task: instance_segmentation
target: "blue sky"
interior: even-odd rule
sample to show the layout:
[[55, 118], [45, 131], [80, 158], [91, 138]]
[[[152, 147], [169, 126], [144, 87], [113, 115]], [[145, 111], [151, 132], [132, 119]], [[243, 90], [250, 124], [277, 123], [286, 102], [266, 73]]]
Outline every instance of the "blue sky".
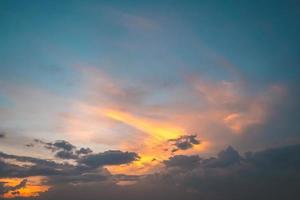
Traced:
[[225, 3], [207, 2], [188, 2], [168, 1], [161, 3], [134, 2], [80, 1], [57, 1], [45, 2], [33, 1], [32, 5], [24, 1], [2, 1], [1, 34], [1, 74], [3, 78], [10, 79], [38, 81], [61, 90], [66, 84], [55, 86], [52, 76], [46, 74], [54, 74], [57, 69], [67, 71], [65, 75], [61, 72], [58, 78], [68, 81], [73, 81], [68, 72], [68, 66], [81, 63], [105, 68], [115, 74], [126, 76], [156, 76], [161, 73], [170, 75], [169, 69], [184, 69], [212, 74], [220, 78], [225, 77], [221, 64], [207, 54], [215, 54], [226, 59], [249, 77], [263, 82], [267, 81], [296, 80], [299, 46], [298, 36], [299, 32], [298, 8], [293, 3], [273, 2], [261, 2], [253, 3], [229, 1]]

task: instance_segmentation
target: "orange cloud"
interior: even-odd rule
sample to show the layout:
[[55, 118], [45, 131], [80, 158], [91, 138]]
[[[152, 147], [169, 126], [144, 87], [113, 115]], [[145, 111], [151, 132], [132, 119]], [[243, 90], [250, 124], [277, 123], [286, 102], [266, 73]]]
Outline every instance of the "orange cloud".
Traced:
[[[136, 116], [130, 113], [122, 112], [124, 111], [109, 109], [103, 111], [104, 115], [110, 118], [121, 122], [133, 127], [137, 129], [146, 135], [139, 141], [142, 145], [135, 149], [134, 144], [124, 144], [122, 145], [124, 149], [130, 149], [138, 152], [141, 158], [137, 161], [130, 165], [120, 166], [113, 166], [108, 169], [113, 173], [135, 173], [142, 174], [150, 171], [158, 165], [158, 160], [166, 159], [170, 153], [164, 152], [163, 144], [166, 144], [167, 140], [176, 138], [183, 134], [184, 134], [184, 130], [174, 125], [164, 122], [152, 120]], [[136, 141], [132, 141], [135, 143]]]
[[[49, 188], [49, 186], [44, 185], [43, 182], [45, 178], [44, 177], [40, 177], [37, 176], [33, 177], [27, 177], [27, 182], [25, 186], [19, 189], [13, 191], [9, 191], [0, 196], [0, 197], [5, 198], [25, 197], [35, 197], [39, 196], [40, 193], [46, 192]], [[24, 179], [20, 178], [1, 178], [0, 181], [5, 183], [4, 186], [10, 186], [12, 187], [17, 185]]]

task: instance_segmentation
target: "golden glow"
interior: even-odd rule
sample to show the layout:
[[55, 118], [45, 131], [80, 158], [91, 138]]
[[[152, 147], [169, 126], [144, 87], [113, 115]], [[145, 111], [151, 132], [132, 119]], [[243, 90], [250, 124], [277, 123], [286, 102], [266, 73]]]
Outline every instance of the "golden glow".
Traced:
[[173, 139], [178, 137], [183, 134], [183, 130], [178, 127], [169, 124], [151, 120], [147, 119], [143, 119], [139, 117], [137, 117], [131, 114], [116, 110], [108, 110], [104, 112], [106, 116], [111, 118], [112, 119], [120, 121], [136, 128], [150, 135], [158, 140], [164, 140]]
[[165, 122], [162, 122], [139, 117], [135, 116], [135, 115], [117, 110], [110, 109], [104, 111], [104, 115], [110, 118], [121, 122], [131, 126], [141, 131], [146, 134], [143, 140], [139, 141], [143, 144], [136, 149], [132, 144], [124, 144], [123, 147], [125, 149], [139, 152], [140, 158], [138, 161], [136, 161], [129, 165], [115, 166], [109, 166], [108, 168], [111, 173], [143, 174], [148, 173], [158, 168], [160, 159], [161, 160], [167, 159], [171, 153], [163, 151], [163, 144], [167, 145], [167, 141], [170, 139], [174, 139], [184, 134], [183, 129]]
[[[0, 196], [0, 197], [5, 198], [25, 197], [35, 197], [39, 196], [40, 193], [45, 192], [49, 189], [49, 186], [43, 185], [42, 183], [44, 179], [43, 177], [27, 177], [27, 182], [25, 186], [25, 187], [13, 191], [9, 191]], [[17, 185], [24, 179], [22, 178], [1, 178], [0, 181], [5, 183], [4, 186], [8, 186], [12, 187]]]
[[[107, 167], [110, 172], [114, 174], [122, 173], [131, 174], [141, 174], [150, 173], [154, 171], [159, 169], [162, 165], [162, 161], [168, 159], [172, 155], [170, 151], [170, 143], [169, 145], [168, 140], [178, 138], [183, 135], [185, 135], [185, 131], [181, 128], [176, 125], [166, 122], [156, 121], [152, 119], [142, 118], [129, 113], [118, 110], [109, 109], [104, 111], [104, 115], [112, 119], [119, 121], [135, 128], [141, 131], [146, 134], [143, 140], [139, 140], [139, 145], [137, 148], [133, 143], [127, 144], [123, 144], [122, 149], [131, 150], [139, 153], [140, 159], [128, 165], [114, 166], [109, 166]], [[198, 148], [193, 149], [186, 151], [185, 150], [185, 154], [194, 153], [198, 153], [202, 151], [208, 147], [208, 142], [203, 142], [202, 144], [194, 146]], [[167, 147], [169, 150], [166, 150]]]
[[[92, 67], [81, 68], [84, 79], [82, 88], [86, 95], [88, 101], [78, 102], [74, 102], [73, 108], [74, 113], [64, 117], [64, 124], [65, 131], [72, 136], [72, 140], [96, 143], [100, 152], [111, 148], [135, 152], [139, 154], [140, 160], [136, 161], [131, 164], [118, 166], [108, 166], [107, 168], [113, 173], [141, 174], [146, 173], [150, 173], [160, 168], [162, 161], [173, 155], [180, 154], [197, 154], [201, 152], [209, 152], [214, 145], [222, 144], [230, 142], [230, 137], [223, 138], [223, 133], [237, 133], [242, 134], [251, 126], [263, 123], [268, 113], [269, 107], [267, 106], [274, 98], [273, 90], [265, 94], [261, 93], [249, 97], [244, 95], [243, 90], [243, 86], [237, 82], [223, 81], [211, 81], [197, 76], [193, 77], [187, 77], [188, 83], [192, 90], [191, 97], [199, 99], [190, 105], [185, 99], [190, 97], [181, 94], [186, 94], [184, 90], [189, 88], [178, 88], [178, 92], [174, 97], [184, 104], [178, 104], [172, 101], [170, 103], [160, 107], [152, 106], [139, 101], [140, 99], [139, 93], [131, 92], [126, 85], [127, 82], [123, 82], [114, 79], [107, 74]], [[202, 144], [192, 146], [193, 148], [183, 151], [171, 152], [175, 147], [167, 140], [179, 138], [183, 135], [197, 133]], [[159, 116], [159, 118], [146, 117], [149, 115]], [[120, 123], [130, 126], [122, 129], [125, 126], [120, 126]], [[137, 109], [140, 114], [136, 114]]]
[[159, 169], [161, 164], [158, 160], [155, 159], [156, 156], [152, 155], [139, 154], [140, 156], [140, 160], [139, 160], [127, 165], [113, 166], [108, 166], [107, 169], [113, 174], [122, 174], [137, 175], [141, 175], [152, 172]]
[[[161, 162], [167, 159], [172, 155], [171, 153], [160, 148], [153, 148], [151, 149], [154, 151], [146, 151], [152, 148], [144, 147], [146, 148], [139, 150], [146, 153], [141, 153], [139, 154], [141, 158], [139, 160], [127, 165], [113, 166], [109, 166], [107, 167], [109, 171], [113, 174], [122, 174], [137, 175], [141, 175], [158, 171], [163, 168], [163, 163]], [[186, 150], [184, 152], [180, 152], [180, 154], [185, 153], [183, 154], [189, 155], [196, 154], [202, 152], [203, 152], [209, 148], [210, 148], [211, 144], [209, 142], [205, 141], [199, 145], [195, 145], [192, 149]]]

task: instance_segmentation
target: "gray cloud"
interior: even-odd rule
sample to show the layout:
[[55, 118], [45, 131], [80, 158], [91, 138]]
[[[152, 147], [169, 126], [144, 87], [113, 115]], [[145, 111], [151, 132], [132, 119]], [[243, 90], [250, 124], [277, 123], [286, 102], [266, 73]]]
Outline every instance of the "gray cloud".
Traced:
[[182, 155], [177, 155], [172, 157], [167, 160], [163, 161], [164, 164], [168, 167], [177, 167], [189, 169], [197, 167], [200, 163], [201, 158], [197, 155], [188, 156]]
[[106, 151], [102, 153], [88, 155], [81, 158], [78, 162], [82, 164], [84, 164], [90, 167], [97, 167], [107, 165], [115, 165], [126, 164], [134, 161], [139, 159], [139, 157], [136, 153], [132, 152], [124, 152], [116, 150], [109, 150], [111, 151]]
[[[56, 156], [65, 159], [74, 159], [76, 162], [73, 164], [63, 163], [59, 163], [49, 160], [23, 156], [12, 155], [0, 152], [0, 177], [17, 177], [40, 176], [44, 176], [48, 177], [49, 183], [53, 183], [57, 184], [73, 182], [86, 182], [106, 180], [107, 178], [111, 176], [109, 172], [104, 170], [102, 167], [106, 165], [114, 165], [127, 164], [139, 158], [137, 154], [133, 152], [111, 151], [107, 151], [102, 153], [94, 154], [87, 154], [92, 151], [88, 149], [81, 149], [81, 154], [84, 153], [86, 154], [82, 157], [78, 157], [78, 154], [72, 154], [72, 151], [67, 151], [63, 150], [56, 153]], [[6, 162], [7, 159], [12, 159], [21, 162], [25, 164], [21, 166], [17, 165]], [[104, 173], [99, 173], [102, 171]]]
[[[12, 155], [0, 152], [0, 178], [5, 178], [16, 177], [18, 178], [34, 176], [43, 176], [47, 178], [45, 183], [52, 186], [74, 184], [82, 184], [84, 183], [89, 184], [93, 183], [106, 182], [110, 180], [118, 181], [119, 179], [124, 181], [126, 176], [128, 180], [133, 178], [125, 175], [123, 176], [120, 175], [115, 177], [110, 174], [110, 172], [103, 168], [106, 165], [116, 165], [127, 164], [139, 158], [137, 154], [133, 152], [111, 151], [107, 151], [102, 153], [92, 154], [93, 151], [89, 148], [80, 148], [80, 149], [66, 141], [45, 142], [37, 139], [33, 143], [42, 145], [47, 149], [49, 149], [55, 153], [54, 157], [66, 160], [67, 159], [71, 159], [75, 162], [67, 163], [68, 162], [61, 163], [51, 160], [35, 158], [33, 157]], [[12, 164], [14, 162], [7, 162], [7, 160], [15, 160], [24, 164], [20, 165]], [[3, 193], [8, 192], [8, 189], [3, 186], [2, 191]], [[28, 145], [28, 147], [32, 147], [32, 145]], [[16, 195], [18, 191], [14, 191]], [[13, 191], [11, 188], [10, 191]]]
[[[188, 156], [186, 155], [179, 155], [171, 157], [163, 162], [167, 168], [153, 174], [141, 176], [111, 175], [103, 168], [95, 169], [106, 164], [122, 164], [137, 159], [137, 155], [129, 152], [109, 151], [97, 154], [88, 155], [82, 158], [77, 165], [64, 171], [64, 175], [57, 175], [49, 176], [49, 183], [53, 184], [50, 190], [42, 194], [36, 200], [62, 199], [87, 200], [107, 199], [116, 200], [148, 200], [152, 199], [163, 200], [177, 200], [181, 199], [190, 200], [196, 200], [200, 199], [205, 200], [243, 199], [248, 200], [256, 199], [260, 200], [271, 199], [296, 199], [300, 194], [298, 189], [300, 182], [300, 144], [251, 153], [241, 156], [232, 146], [220, 152], [215, 158], [201, 158], [197, 155]], [[116, 184], [118, 180], [133, 181], [137, 183], [132, 185], [120, 186]]]
[[217, 158], [213, 158], [205, 160], [202, 162], [206, 165], [204, 166], [213, 167], [226, 167], [231, 165], [240, 164], [240, 160], [241, 158], [239, 154], [235, 149], [230, 146], [228, 148], [224, 150], [219, 153]]
[[64, 151], [71, 151], [75, 149], [76, 147], [70, 143], [64, 140], [58, 140], [52, 143], [53, 142], [45, 142], [41, 140], [35, 139], [34, 141], [37, 143], [43, 144], [45, 148], [53, 151], [63, 150]]
[[55, 155], [55, 157], [63, 159], [77, 159], [78, 157], [78, 155], [73, 153], [74, 152], [70, 151], [62, 150], [63, 151], [58, 151]]
[[247, 153], [247, 161], [251, 162], [252, 163], [257, 167], [261, 169], [275, 169], [279, 170], [283, 169], [299, 170], [300, 168], [300, 145], [290, 145], [292, 146], [288, 146], [280, 148], [271, 149], [259, 152], [253, 153]]
[[[50, 160], [36, 158], [23, 156], [19, 156], [7, 154], [0, 152], [0, 177], [18, 177], [39, 176], [47, 176], [60, 175], [67, 174], [71, 171], [73, 171], [77, 167], [66, 163], [61, 164]], [[6, 159], [13, 159], [20, 162], [22, 162], [25, 164], [22, 166], [16, 165], [9, 163], [5, 162]], [[27, 165], [27, 163], [31, 163], [33, 165]]]
[[81, 148], [75, 152], [79, 155], [82, 154], [89, 154], [93, 152], [90, 148]]
[[[300, 145], [296, 145], [247, 154], [246, 158], [241, 156], [237, 157], [239, 153], [231, 147], [220, 152], [216, 158], [200, 159], [199, 156], [174, 156], [163, 163], [167, 165], [167, 168], [159, 172], [134, 179], [138, 183], [131, 185], [119, 186], [112, 182], [97, 182], [90, 184], [64, 185], [56, 185], [47, 192], [40, 195], [39, 200], [58, 199], [91, 200], [104, 199], [117, 200], [121, 199], [126, 200], [179, 200], [183, 199], [188, 200], [219, 200], [230, 199], [237, 200], [242, 199], [247, 200], [251, 200], [255, 199], [260, 200], [271, 199], [275, 200], [288, 199], [296, 199], [300, 194], [299, 190], [300, 176], [300, 160], [298, 159], [300, 151]], [[218, 161], [216, 165], [207, 165], [211, 160]]]
[[189, 149], [193, 147], [193, 145], [197, 145], [201, 143], [201, 141], [197, 139], [197, 136], [195, 135], [186, 135], [182, 136], [176, 139], [172, 139], [168, 141], [175, 143], [173, 145], [177, 147], [178, 148], [171, 150], [174, 152], [180, 149], [181, 150], [185, 150]]
[[[45, 142], [41, 140], [35, 138], [34, 143], [43, 145], [43, 147], [47, 149], [53, 151], [51, 152], [56, 152], [54, 156], [56, 157], [56, 158], [69, 160], [70, 159], [76, 160], [80, 158], [80, 156], [89, 154], [93, 152], [90, 148], [82, 148], [78, 149], [75, 145], [72, 144], [67, 141], [63, 140], [58, 140], [54, 142]], [[28, 143], [30, 144], [26, 144], [26, 147], [34, 147], [34, 144], [32, 143]]]

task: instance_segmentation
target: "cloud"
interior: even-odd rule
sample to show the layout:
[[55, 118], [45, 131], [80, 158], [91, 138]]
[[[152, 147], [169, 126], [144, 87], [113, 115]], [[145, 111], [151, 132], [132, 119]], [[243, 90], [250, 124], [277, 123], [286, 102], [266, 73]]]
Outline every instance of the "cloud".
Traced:
[[269, 149], [267, 150], [254, 153], [247, 153], [247, 161], [251, 162], [252, 163], [257, 167], [265, 170], [272, 169], [281, 170], [290, 169], [299, 170], [300, 168], [300, 160], [299, 156], [300, 150], [300, 145], [290, 145], [292, 146], [288, 146], [280, 148]]
[[[156, 170], [158, 163], [151, 160], [164, 161], [172, 155], [184, 154], [189, 155], [202, 152], [214, 153], [227, 144], [238, 144], [234, 142], [239, 139], [239, 148], [249, 141], [243, 138], [252, 137], [251, 130], [261, 126], [265, 123], [271, 123], [267, 120], [272, 116], [273, 111], [285, 92], [285, 87], [281, 84], [263, 86], [258, 90], [253, 91], [250, 84], [232, 80], [219, 80], [206, 78], [196, 74], [181, 80], [177, 85], [162, 86], [153, 81], [148, 84], [137, 83], [112, 76], [95, 67], [88, 67], [81, 66], [76, 67], [82, 75], [82, 92], [83, 100], [73, 103], [74, 111], [64, 116], [64, 128], [73, 140], [96, 143], [103, 146], [111, 146], [128, 151], [139, 152], [141, 162], [135, 162], [136, 168], [123, 166], [123, 170], [119, 167], [115, 170], [110, 165], [110, 171], [128, 173], [133, 172], [141, 174], [146, 171], [150, 172]], [[187, 137], [185, 133], [197, 133], [201, 141], [191, 135]], [[257, 150], [265, 145], [261, 144]], [[253, 142], [253, 146], [257, 144]]]
[[8, 192], [15, 191], [17, 190], [25, 187], [27, 182], [27, 179], [23, 179], [20, 183], [15, 186], [5, 186], [5, 183], [1, 183], [0, 181], [0, 195], [2, 195]]
[[201, 158], [197, 155], [176, 155], [172, 157], [171, 157], [167, 160], [163, 161], [163, 162], [168, 168], [173, 167], [177, 167], [185, 169], [192, 169], [196, 167], [215, 168], [223, 168], [234, 165], [239, 165], [241, 161], [242, 157], [239, 154], [233, 147], [229, 146], [228, 148], [218, 153], [217, 159], [213, 157], [205, 159]]
[[[261, 200], [268, 199], [295, 199], [300, 194], [298, 189], [300, 181], [300, 162], [299, 157], [300, 149], [300, 145], [282, 147], [251, 153], [244, 157], [231, 147], [220, 152], [216, 158], [201, 158], [197, 155], [189, 156], [181, 155], [174, 156], [163, 162], [167, 167], [155, 173], [138, 177], [127, 177], [123, 175], [115, 178], [126, 180], [133, 180], [136, 184], [126, 185], [118, 185], [113, 181], [105, 181], [83, 182], [79, 184], [56, 184], [47, 192], [41, 194], [36, 200], [57, 199], [72, 199], [77, 200], [84, 199], [89, 200], [104, 199], [119, 200], [117, 199], [132, 200], [148, 200], [152, 199], [163, 200], [177, 200], [181, 199], [194, 200], [200, 199], [207, 200], [242, 199], [248, 200], [255, 199]], [[206, 165], [212, 160], [220, 160], [214, 165]], [[87, 178], [82, 175], [82, 179]], [[76, 178], [80, 179], [80, 175]]]
[[163, 161], [164, 164], [168, 167], [178, 167], [183, 168], [190, 169], [194, 168], [200, 164], [200, 162], [201, 158], [197, 155], [188, 156], [182, 155], [178, 155], [171, 157], [167, 160]]
[[63, 159], [77, 159], [78, 157], [78, 155], [73, 153], [74, 152], [63, 150], [62, 151], [58, 151], [55, 155], [55, 157]]
[[240, 155], [239, 154], [233, 147], [229, 146], [228, 148], [224, 150], [219, 153], [217, 158], [215, 159], [209, 159], [205, 161], [204, 161], [206, 166], [211, 167], [226, 167], [232, 165], [239, 164], [241, 159]]
[[[56, 152], [54, 156], [64, 160], [72, 159], [71, 163], [67, 161], [62, 162], [46, 159], [34, 158], [36, 157], [22, 156], [14, 155], [0, 152], [0, 182], [6, 182], [10, 186], [16, 183], [20, 178], [24, 178], [32, 180], [35, 177], [42, 177], [46, 180], [41, 180], [36, 183], [40, 185], [31, 184], [26, 187], [23, 182], [14, 187], [6, 187], [4, 183], [0, 185], [1, 192], [0, 197], [10, 197], [10, 198], [19, 196], [23, 197], [30, 196], [38, 196], [40, 192], [45, 192], [50, 187], [60, 185], [97, 183], [101, 182], [112, 181], [116, 182], [121, 181], [133, 181], [132, 177], [126, 175], [114, 177], [108, 170], [104, 169], [104, 166], [109, 165], [118, 166], [124, 164], [128, 164], [134, 161], [138, 160], [139, 156], [133, 152], [124, 152], [116, 150], [104, 151], [106, 152], [92, 154], [92, 150], [89, 148], [81, 148], [77, 150], [77, 147], [66, 141], [46, 142], [35, 140], [36, 143], [41, 144], [46, 148]], [[124, 180], [126, 176], [129, 180]], [[26, 189], [21, 189], [22, 185]]]
[[197, 145], [201, 143], [201, 141], [196, 138], [198, 136], [194, 135], [185, 135], [175, 139], [171, 139], [168, 141], [173, 142], [174, 142], [174, 146], [178, 147], [177, 148], [177, 149], [173, 149], [172, 151], [177, 151], [179, 149], [182, 150], [186, 150], [191, 148], [195, 145]]
[[[77, 154], [73, 154], [73, 151], [69, 151], [65, 150], [59, 151], [55, 154], [56, 157], [64, 159], [73, 159], [76, 163], [61, 163], [50, 160], [31, 157], [25, 156], [20, 156], [8, 154], [0, 152], [0, 177], [16, 177], [39, 176], [46, 176], [48, 177], [53, 176], [69, 177], [65, 179], [72, 179], [76, 176], [84, 175], [87, 177], [92, 177], [92, 175], [87, 176], [87, 173], [94, 173], [94, 169], [108, 165], [117, 165], [128, 164], [139, 159], [138, 154], [133, 152], [124, 152], [117, 150], [113, 150], [102, 152], [104, 153], [91, 154], [92, 151], [88, 148], [81, 148]], [[74, 146], [69, 144], [69, 143], [63, 142], [64, 145], [59, 145], [60, 148], [67, 149], [75, 148]], [[13, 162], [6, 162], [9, 160], [13, 160]], [[16, 160], [18, 164], [14, 164]], [[65, 144], [68, 144], [67, 148]], [[76, 178], [79, 180], [81, 178]]]
[[[0, 177], [17, 177], [40, 176], [49, 176], [65, 174], [66, 173], [73, 170], [74, 171], [75, 166], [68, 164], [64, 163], [64, 164], [57, 163], [49, 160], [23, 156], [12, 155], [1, 152], [0, 153]], [[15, 160], [21, 163], [25, 163], [21, 166], [16, 164], [5, 162], [5, 161], [9, 159]]]
[[90, 167], [95, 168], [106, 165], [116, 165], [127, 164], [131, 162], [135, 161], [139, 159], [139, 157], [136, 153], [132, 152], [124, 152], [116, 150], [109, 150], [111, 151], [106, 151], [102, 153], [88, 155], [83, 157], [78, 161], [80, 164], [84, 164]]
[[[75, 160], [79, 158], [80, 156], [92, 153], [93, 151], [89, 148], [81, 148], [78, 150], [76, 146], [72, 144], [67, 141], [63, 140], [58, 140], [54, 142], [45, 142], [41, 140], [37, 139], [35, 139], [34, 142], [38, 144], [42, 144], [44, 148], [51, 150], [52, 152], [56, 152], [55, 155], [55, 157], [62, 159], [73, 159]], [[29, 147], [31, 147], [35, 146], [31, 143], [30, 143], [25, 146]]]
[[[214, 80], [204, 79], [195, 75], [181, 81], [178, 87], [169, 86], [165, 88], [158, 88], [157, 84], [137, 84], [131, 81], [112, 77], [95, 67], [77, 67], [82, 77], [80, 92], [81, 100], [72, 102], [69, 110], [60, 116], [64, 119], [54, 126], [59, 127], [65, 136], [71, 138], [72, 143], [76, 141], [97, 143], [101, 149], [111, 149], [111, 147], [132, 152], [139, 152], [140, 162], [135, 162], [128, 169], [127, 165], [122, 166], [122, 173], [138, 172], [140, 174], [156, 170], [160, 162], [167, 159], [172, 155], [184, 154], [189, 155], [202, 152], [209, 153], [214, 152], [226, 144], [230, 144], [238, 138], [241, 146], [249, 140], [242, 140], [247, 137], [247, 131], [266, 123], [268, 118], [272, 114], [273, 104], [279, 101], [284, 88], [279, 85], [272, 85], [262, 88], [258, 91], [253, 91], [238, 82], [226, 80]], [[56, 158], [75, 161], [85, 154], [79, 153], [80, 149], [65, 141], [50, 142], [45, 142], [41, 144], [54, 152]], [[201, 141], [185, 134], [196, 132]], [[168, 140], [173, 140], [174, 146], [169, 148]], [[121, 166], [113, 172], [121, 172]], [[168, 148], [172, 151], [163, 151]], [[201, 143], [197, 146], [197, 141]], [[174, 139], [178, 139], [177, 143]]]
[[53, 151], [63, 150], [64, 151], [71, 151], [76, 148], [75, 146], [68, 142], [64, 140], [58, 140], [53, 143], [49, 142], [44, 142], [41, 140], [36, 139], [35, 141], [34, 139], [35, 142], [43, 144], [45, 148], [49, 149]]
[[6, 134], [4, 132], [0, 132], [0, 139], [2, 139], [6, 137]]
[[81, 154], [89, 154], [93, 152], [90, 148], [81, 148], [75, 152], [80, 155]]

